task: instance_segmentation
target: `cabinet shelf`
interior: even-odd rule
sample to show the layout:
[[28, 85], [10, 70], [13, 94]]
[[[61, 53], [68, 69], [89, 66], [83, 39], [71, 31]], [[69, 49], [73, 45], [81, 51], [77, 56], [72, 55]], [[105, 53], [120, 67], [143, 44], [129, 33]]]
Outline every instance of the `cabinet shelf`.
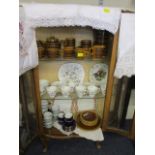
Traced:
[[107, 57], [100, 58], [96, 59], [92, 58], [84, 58], [82, 59], [81, 57], [81, 59], [73, 57], [74, 58], [53, 58], [43, 57], [45, 58], [41, 58], [38, 60], [42, 62], [43, 61], [68, 61], [73, 62], [77, 61], [78, 62], [83, 61], [87, 61], [90, 62], [88, 61], [92, 62], [90, 61], [101, 62], [105, 62], [107, 58]]
[[51, 129], [44, 128], [44, 133], [46, 137], [58, 139], [63, 139], [78, 138], [82, 138], [80, 136], [74, 133], [68, 136], [64, 134], [54, 127], [50, 128]]
[[50, 98], [48, 94], [46, 93], [43, 95], [41, 97], [42, 100], [70, 100], [77, 99], [75, 100], [80, 99], [104, 99], [105, 98], [105, 94], [104, 96], [101, 92], [99, 93], [94, 97], [90, 97], [89, 95], [84, 96], [80, 98], [75, 94], [77, 93], [73, 93], [68, 97], [64, 97], [61, 93], [57, 93], [56, 97], [54, 98]]

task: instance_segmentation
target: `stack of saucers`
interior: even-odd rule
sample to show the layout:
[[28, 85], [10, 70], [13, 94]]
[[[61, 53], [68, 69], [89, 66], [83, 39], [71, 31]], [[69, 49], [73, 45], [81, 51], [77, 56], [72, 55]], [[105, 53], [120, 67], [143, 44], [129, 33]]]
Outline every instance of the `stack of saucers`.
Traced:
[[42, 113], [49, 111], [48, 110], [48, 101], [46, 100], [41, 100]]
[[51, 128], [53, 125], [52, 113], [47, 111], [48, 112], [46, 112], [43, 114], [44, 118], [44, 124], [45, 128]]

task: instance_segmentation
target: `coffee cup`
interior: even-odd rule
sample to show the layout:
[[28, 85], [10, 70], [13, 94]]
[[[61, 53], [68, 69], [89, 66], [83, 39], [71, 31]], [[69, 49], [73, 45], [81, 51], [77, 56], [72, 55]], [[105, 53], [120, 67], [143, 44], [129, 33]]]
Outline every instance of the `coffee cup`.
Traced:
[[60, 112], [58, 115], [58, 123], [62, 125], [64, 124], [64, 112]]
[[57, 90], [57, 86], [50, 86], [46, 88], [48, 94], [50, 98], [54, 98], [56, 96]]
[[98, 87], [94, 85], [90, 85], [89, 87], [88, 85], [88, 92], [90, 97], [96, 97], [94, 96], [98, 93], [99, 89]]
[[61, 89], [61, 91], [64, 97], [69, 97], [71, 89], [70, 90], [70, 86], [62, 86]]
[[80, 98], [84, 96], [86, 91], [86, 87], [82, 85], [81, 85], [79, 86], [78, 86], [75, 88], [77, 96]]

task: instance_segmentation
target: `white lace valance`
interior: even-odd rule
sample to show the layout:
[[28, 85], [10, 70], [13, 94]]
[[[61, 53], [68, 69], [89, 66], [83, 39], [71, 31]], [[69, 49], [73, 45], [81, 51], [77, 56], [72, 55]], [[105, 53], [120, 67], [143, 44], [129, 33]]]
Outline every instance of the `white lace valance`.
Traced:
[[[35, 34], [35, 28], [40, 27], [45, 27], [66, 26], [90, 26], [94, 28], [104, 30], [104, 29], [114, 34], [118, 29], [120, 17], [121, 12], [120, 9], [114, 8], [107, 8], [99, 6], [78, 5], [64, 4], [43, 4], [34, 3], [30, 4], [21, 4], [23, 5], [22, 12], [20, 9], [20, 16], [22, 16], [23, 21], [20, 20], [20, 24], [22, 23], [23, 32], [22, 33], [22, 37], [20, 37], [20, 55], [19, 73], [20, 75], [33, 68], [37, 66], [38, 64], [38, 55]], [[25, 50], [25, 55], [21, 55]]]
[[119, 22], [121, 11], [120, 9], [114, 8], [107, 8], [100, 6], [83, 5], [63, 4], [26, 4], [25, 3], [24, 8], [26, 14], [27, 20], [33, 28], [34, 27], [43, 27], [64, 26], [90, 26], [97, 29], [106, 30], [114, 34], [118, 29]]

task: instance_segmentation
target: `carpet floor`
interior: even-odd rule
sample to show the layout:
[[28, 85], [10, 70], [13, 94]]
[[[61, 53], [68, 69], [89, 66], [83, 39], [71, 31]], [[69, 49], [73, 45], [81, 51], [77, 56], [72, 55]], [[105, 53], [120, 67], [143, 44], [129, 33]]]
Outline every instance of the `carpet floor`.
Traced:
[[95, 143], [91, 141], [84, 139], [73, 139], [61, 140], [57, 140], [53, 139], [49, 141], [48, 149], [49, 150], [45, 153], [42, 152], [43, 147], [39, 139], [36, 139], [36, 140], [32, 142], [25, 153], [25, 155], [134, 155], [135, 153], [135, 148], [133, 142], [128, 139], [125, 137], [112, 133], [104, 133], [104, 140], [105, 141], [101, 142], [101, 149], [97, 149]]

